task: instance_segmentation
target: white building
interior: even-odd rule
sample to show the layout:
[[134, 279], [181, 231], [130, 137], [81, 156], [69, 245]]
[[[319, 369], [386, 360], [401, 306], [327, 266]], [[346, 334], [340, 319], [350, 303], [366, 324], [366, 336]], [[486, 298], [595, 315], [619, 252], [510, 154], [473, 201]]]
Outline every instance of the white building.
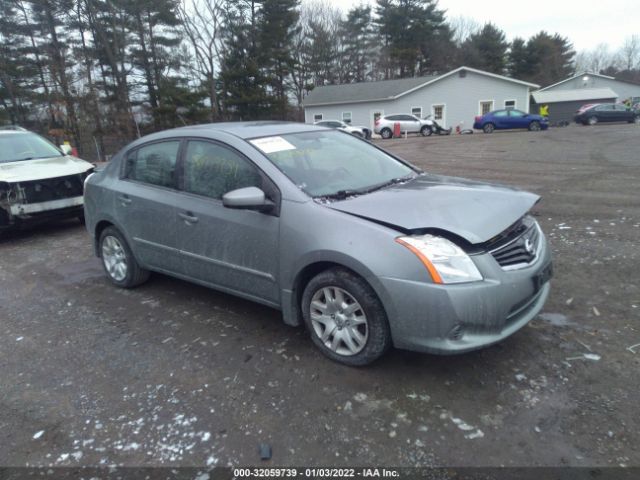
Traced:
[[373, 128], [376, 116], [409, 113], [422, 117], [431, 114], [442, 126], [451, 127], [472, 128], [474, 117], [495, 110], [505, 108], [514, 108], [529, 112], [530, 92], [539, 88], [538, 85], [467, 67], [460, 67], [443, 75], [382, 81], [336, 85], [317, 87], [304, 99], [305, 123], [311, 123], [322, 120], [341, 120], [352, 124]]

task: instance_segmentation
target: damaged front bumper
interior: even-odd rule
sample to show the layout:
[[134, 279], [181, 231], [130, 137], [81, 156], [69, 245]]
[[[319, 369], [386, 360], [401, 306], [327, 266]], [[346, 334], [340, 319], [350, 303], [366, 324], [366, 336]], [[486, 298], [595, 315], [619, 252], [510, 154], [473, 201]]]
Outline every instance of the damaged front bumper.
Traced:
[[15, 183], [0, 182], [0, 228], [7, 228], [18, 224], [41, 219], [80, 216], [83, 212], [83, 181], [86, 174], [75, 175], [34, 181]]
[[497, 343], [513, 334], [532, 320], [542, 309], [550, 291], [549, 281], [552, 272], [550, 249], [544, 240], [537, 260], [528, 267], [516, 270], [504, 271], [490, 254], [475, 256], [474, 261], [485, 278], [481, 281], [455, 285], [440, 285], [393, 278], [380, 278], [384, 290], [382, 294], [389, 319], [394, 345], [399, 348], [429, 353], [446, 354], [464, 353]]

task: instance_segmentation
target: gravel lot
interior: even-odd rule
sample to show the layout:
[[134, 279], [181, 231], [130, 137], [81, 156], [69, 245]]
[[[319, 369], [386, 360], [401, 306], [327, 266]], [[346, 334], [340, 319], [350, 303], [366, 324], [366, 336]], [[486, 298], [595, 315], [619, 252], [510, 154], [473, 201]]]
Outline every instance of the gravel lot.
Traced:
[[[515, 185], [543, 195], [535, 211], [553, 247], [556, 272], [551, 296], [542, 314], [522, 331], [498, 346], [462, 356], [442, 357], [394, 351], [369, 368], [351, 369], [332, 363], [315, 350], [303, 330], [284, 326], [277, 311], [158, 274], [136, 291], [118, 290], [107, 283], [84, 228], [74, 221], [7, 234], [0, 238], [0, 465], [112, 465], [139, 466], [286, 465], [607, 466], [640, 466], [640, 393], [640, 347], [627, 348], [640, 343], [640, 193], [640, 129], [636, 126], [568, 127], [539, 133], [511, 132], [462, 136], [398, 139], [379, 144], [432, 172]], [[271, 462], [259, 461], [259, 443], [269, 443], [274, 450]]]

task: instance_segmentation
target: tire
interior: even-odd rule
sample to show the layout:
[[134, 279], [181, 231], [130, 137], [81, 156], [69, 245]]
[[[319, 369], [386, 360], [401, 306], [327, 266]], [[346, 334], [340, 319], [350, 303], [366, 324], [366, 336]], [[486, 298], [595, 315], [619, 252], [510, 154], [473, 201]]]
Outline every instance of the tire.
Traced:
[[638, 125], [640, 125], [640, 115], [636, 116], [635, 116], [631, 123]]
[[[135, 258], [123, 235], [114, 227], [111, 226], [104, 229], [101, 234], [99, 240], [99, 252], [103, 267], [108, 278], [115, 285], [122, 288], [132, 288], [141, 284], [147, 281], [150, 275], [149, 271], [140, 267]], [[124, 263], [124, 271], [116, 264], [109, 261]], [[109, 252], [111, 255], [107, 256]]]
[[596, 116], [592, 116], [587, 119], [587, 124], [593, 126], [597, 124], [598, 123], [598, 119]]
[[495, 129], [495, 125], [491, 123], [488, 123], [484, 125], [483, 128], [484, 133], [489, 134], [493, 133]]
[[539, 131], [541, 130], [541, 126], [539, 122], [537, 121], [532, 121], [529, 125], [528, 129], [530, 130], [528, 131]]
[[426, 136], [431, 136], [433, 132], [432, 128], [428, 126], [423, 126], [420, 131], [420, 134], [423, 136], [428, 137]]
[[388, 128], [383, 128], [380, 133], [382, 138], [384, 139], [388, 139], [392, 138], [393, 134], [393, 132]]
[[[386, 352], [391, 344], [391, 336], [386, 313], [382, 304], [373, 290], [362, 278], [343, 268], [335, 268], [324, 271], [312, 278], [305, 288], [302, 298], [302, 311], [304, 320], [313, 342], [326, 356], [335, 361], [350, 366], [362, 366], [372, 363]], [[321, 339], [323, 334], [327, 334], [325, 340]]]

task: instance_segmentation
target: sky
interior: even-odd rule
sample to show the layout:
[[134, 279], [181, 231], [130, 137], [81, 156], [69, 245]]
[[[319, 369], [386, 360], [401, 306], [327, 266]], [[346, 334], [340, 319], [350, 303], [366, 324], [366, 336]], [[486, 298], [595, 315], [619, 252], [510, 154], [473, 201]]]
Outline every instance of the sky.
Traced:
[[[457, 16], [461, 15], [472, 18], [480, 23], [492, 22], [505, 31], [509, 40], [517, 36], [528, 38], [543, 29], [551, 33], [557, 32], [571, 40], [576, 50], [589, 50], [604, 43], [609, 45], [610, 50], [615, 50], [622, 46], [626, 38], [634, 34], [640, 34], [640, 0], [458, 0], [439, 0], [439, 7], [448, 11], [449, 16]], [[345, 10], [361, 3], [375, 4], [375, 0], [325, 0]]]

